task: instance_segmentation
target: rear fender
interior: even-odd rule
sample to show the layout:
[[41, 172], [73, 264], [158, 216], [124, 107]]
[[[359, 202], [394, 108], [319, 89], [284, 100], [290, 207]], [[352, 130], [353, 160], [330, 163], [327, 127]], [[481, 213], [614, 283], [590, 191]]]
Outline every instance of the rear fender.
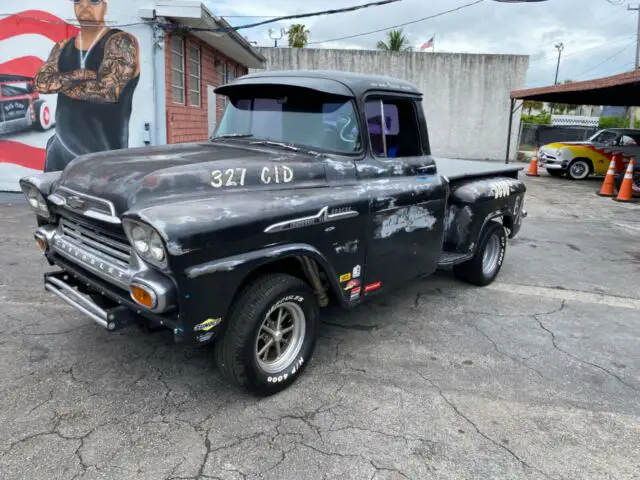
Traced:
[[468, 181], [453, 186], [445, 226], [445, 235], [444, 250], [468, 254], [473, 254], [477, 246], [477, 242], [486, 226], [490, 221], [499, 219], [509, 232], [509, 238], [513, 238], [521, 228], [523, 200], [526, 189], [525, 185], [517, 179], [501, 177], [495, 177]]

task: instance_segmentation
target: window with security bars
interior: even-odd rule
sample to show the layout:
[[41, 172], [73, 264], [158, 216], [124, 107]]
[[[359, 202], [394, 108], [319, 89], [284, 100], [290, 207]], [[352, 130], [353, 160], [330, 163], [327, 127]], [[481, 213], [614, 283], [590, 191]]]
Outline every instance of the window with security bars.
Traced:
[[172, 83], [171, 81], [173, 103], [185, 104], [184, 69], [184, 38], [177, 36], [173, 36], [171, 40], [171, 57]]
[[199, 107], [201, 104], [201, 90], [200, 79], [201, 75], [200, 52], [200, 48], [196, 46], [189, 46], [189, 89], [190, 105]]

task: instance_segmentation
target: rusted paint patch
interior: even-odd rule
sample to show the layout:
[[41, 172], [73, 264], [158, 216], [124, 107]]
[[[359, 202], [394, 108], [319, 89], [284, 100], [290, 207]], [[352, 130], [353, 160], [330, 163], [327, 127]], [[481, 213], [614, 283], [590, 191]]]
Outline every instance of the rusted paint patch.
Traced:
[[373, 237], [380, 239], [389, 237], [401, 231], [409, 233], [421, 229], [431, 229], [435, 224], [437, 220], [435, 216], [427, 209], [419, 206], [411, 206], [406, 208], [402, 208], [394, 211], [385, 216], [377, 227]]
[[358, 250], [359, 244], [359, 240], [356, 239], [342, 244], [335, 243], [333, 244], [336, 254], [355, 254]]

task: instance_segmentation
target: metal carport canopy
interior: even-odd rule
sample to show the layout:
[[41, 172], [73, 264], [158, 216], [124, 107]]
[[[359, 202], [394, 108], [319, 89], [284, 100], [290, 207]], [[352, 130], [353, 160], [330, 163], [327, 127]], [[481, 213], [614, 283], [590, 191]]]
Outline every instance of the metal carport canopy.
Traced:
[[507, 150], [505, 163], [509, 163], [513, 117], [516, 100], [532, 100], [553, 103], [580, 105], [633, 106], [640, 106], [640, 68], [633, 71], [599, 79], [527, 89], [515, 90], [510, 93], [511, 105], [509, 127], [507, 139]]
[[533, 100], [547, 102], [578, 105], [636, 106], [640, 106], [640, 69], [633, 71], [593, 80], [528, 89], [511, 91], [511, 99]]

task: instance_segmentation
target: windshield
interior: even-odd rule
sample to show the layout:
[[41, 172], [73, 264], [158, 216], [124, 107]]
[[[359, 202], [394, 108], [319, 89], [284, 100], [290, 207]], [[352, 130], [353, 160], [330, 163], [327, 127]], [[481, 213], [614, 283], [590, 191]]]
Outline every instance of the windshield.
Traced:
[[610, 131], [603, 130], [596, 133], [588, 140], [594, 143], [598, 143], [603, 144], [607, 143], [613, 140], [617, 137], [617, 133]]
[[305, 90], [294, 92], [285, 96], [242, 97], [238, 96], [230, 98], [222, 119], [213, 138], [228, 137], [249, 137], [253, 140], [265, 140], [290, 144], [311, 149], [323, 150], [346, 154], [357, 153], [361, 147], [360, 137], [355, 110], [352, 99]]

